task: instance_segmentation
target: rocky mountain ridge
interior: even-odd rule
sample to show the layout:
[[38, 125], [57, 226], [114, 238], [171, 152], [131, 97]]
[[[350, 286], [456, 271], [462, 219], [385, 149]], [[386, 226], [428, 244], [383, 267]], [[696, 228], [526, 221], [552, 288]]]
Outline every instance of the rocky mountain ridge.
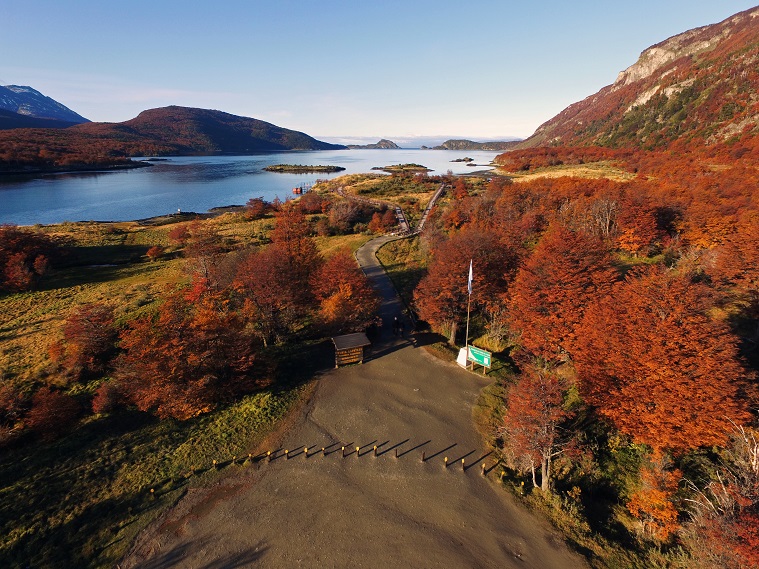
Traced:
[[744, 132], [757, 132], [759, 125], [759, 7], [736, 14], [717, 24], [700, 27], [674, 36], [643, 51], [636, 63], [620, 72], [615, 82], [583, 100], [572, 105], [539, 127], [534, 134], [518, 146], [522, 148], [553, 144], [656, 148], [685, 137], [695, 144], [708, 144], [725, 140]]

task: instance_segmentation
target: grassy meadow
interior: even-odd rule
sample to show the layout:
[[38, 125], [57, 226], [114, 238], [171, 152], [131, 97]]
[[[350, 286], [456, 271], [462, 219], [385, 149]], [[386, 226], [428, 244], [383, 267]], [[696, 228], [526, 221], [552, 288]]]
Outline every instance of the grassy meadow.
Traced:
[[[128, 408], [102, 415], [87, 415], [72, 431], [53, 441], [41, 439], [26, 431], [0, 448], [0, 566], [9, 568], [113, 567], [127, 550], [136, 534], [193, 486], [204, 485], [230, 471], [256, 467], [256, 456], [265, 440], [282, 425], [285, 417], [309, 397], [314, 374], [333, 365], [331, 347], [320, 340], [264, 349], [257, 356], [272, 377], [272, 387], [247, 395], [224, 407], [186, 421], [164, 420]], [[51, 385], [67, 391], [86, 408], [101, 379], [75, 384], [58, 374], [48, 354], [49, 345], [62, 337], [66, 318], [77, 306], [97, 302], [114, 306], [117, 325], [152, 309], [166, 292], [190, 281], [191, 272], [168, 233], [188, 217], [173, 216], [149, 223], [68, 223], [34, 229], [66, 239], [69, 255], [45, 276], [37, 291], [0, 295], [0, 381], [19, 390], [31, 392], [36, 386]], [[252, 222], [236, 211], [203, 220], [216, 231], [229, 249], [266, 242], [275, 221], [269, 216]], [[353, 251], [370, 238], [367, 234], [314, 238], [324, 257], [345, 246]], [[157, 245], [165, 249], [155, 261], [146, 256], [147, 249]]]

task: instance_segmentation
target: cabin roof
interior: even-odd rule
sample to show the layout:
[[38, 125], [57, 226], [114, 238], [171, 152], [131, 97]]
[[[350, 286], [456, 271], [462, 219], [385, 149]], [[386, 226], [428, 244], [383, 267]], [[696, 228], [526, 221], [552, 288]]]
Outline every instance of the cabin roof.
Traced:
[[365, 333], [354, 333], [350, 334], [333, 337], [332, 340], [335, 346], [336, 350], [340, 351], [342, 350], [370, 345], [372, 345]]

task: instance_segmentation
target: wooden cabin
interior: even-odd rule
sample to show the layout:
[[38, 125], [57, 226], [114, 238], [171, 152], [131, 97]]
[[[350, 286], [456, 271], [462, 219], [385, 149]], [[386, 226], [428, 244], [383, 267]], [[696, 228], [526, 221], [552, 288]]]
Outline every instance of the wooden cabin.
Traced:
[[364, 358], [368, 355], [368, 348], [372, 345], [365, 333], [354, 333], [345, 335], [333, 337], [332, 340], [335, 346], [336, 354], [335, 359], [336, 363], [336, 367], [353, 363], [363, 363]]

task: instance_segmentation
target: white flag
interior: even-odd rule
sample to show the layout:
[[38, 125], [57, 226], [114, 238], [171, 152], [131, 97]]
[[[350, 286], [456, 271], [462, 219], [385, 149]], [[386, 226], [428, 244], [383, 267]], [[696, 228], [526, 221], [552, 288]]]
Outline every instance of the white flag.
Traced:
[[472, 293], [473, 271], [472, 264], [472, 260], [470, 258], [470, 263], [468, 279], [468, 294], [471, 295]]

